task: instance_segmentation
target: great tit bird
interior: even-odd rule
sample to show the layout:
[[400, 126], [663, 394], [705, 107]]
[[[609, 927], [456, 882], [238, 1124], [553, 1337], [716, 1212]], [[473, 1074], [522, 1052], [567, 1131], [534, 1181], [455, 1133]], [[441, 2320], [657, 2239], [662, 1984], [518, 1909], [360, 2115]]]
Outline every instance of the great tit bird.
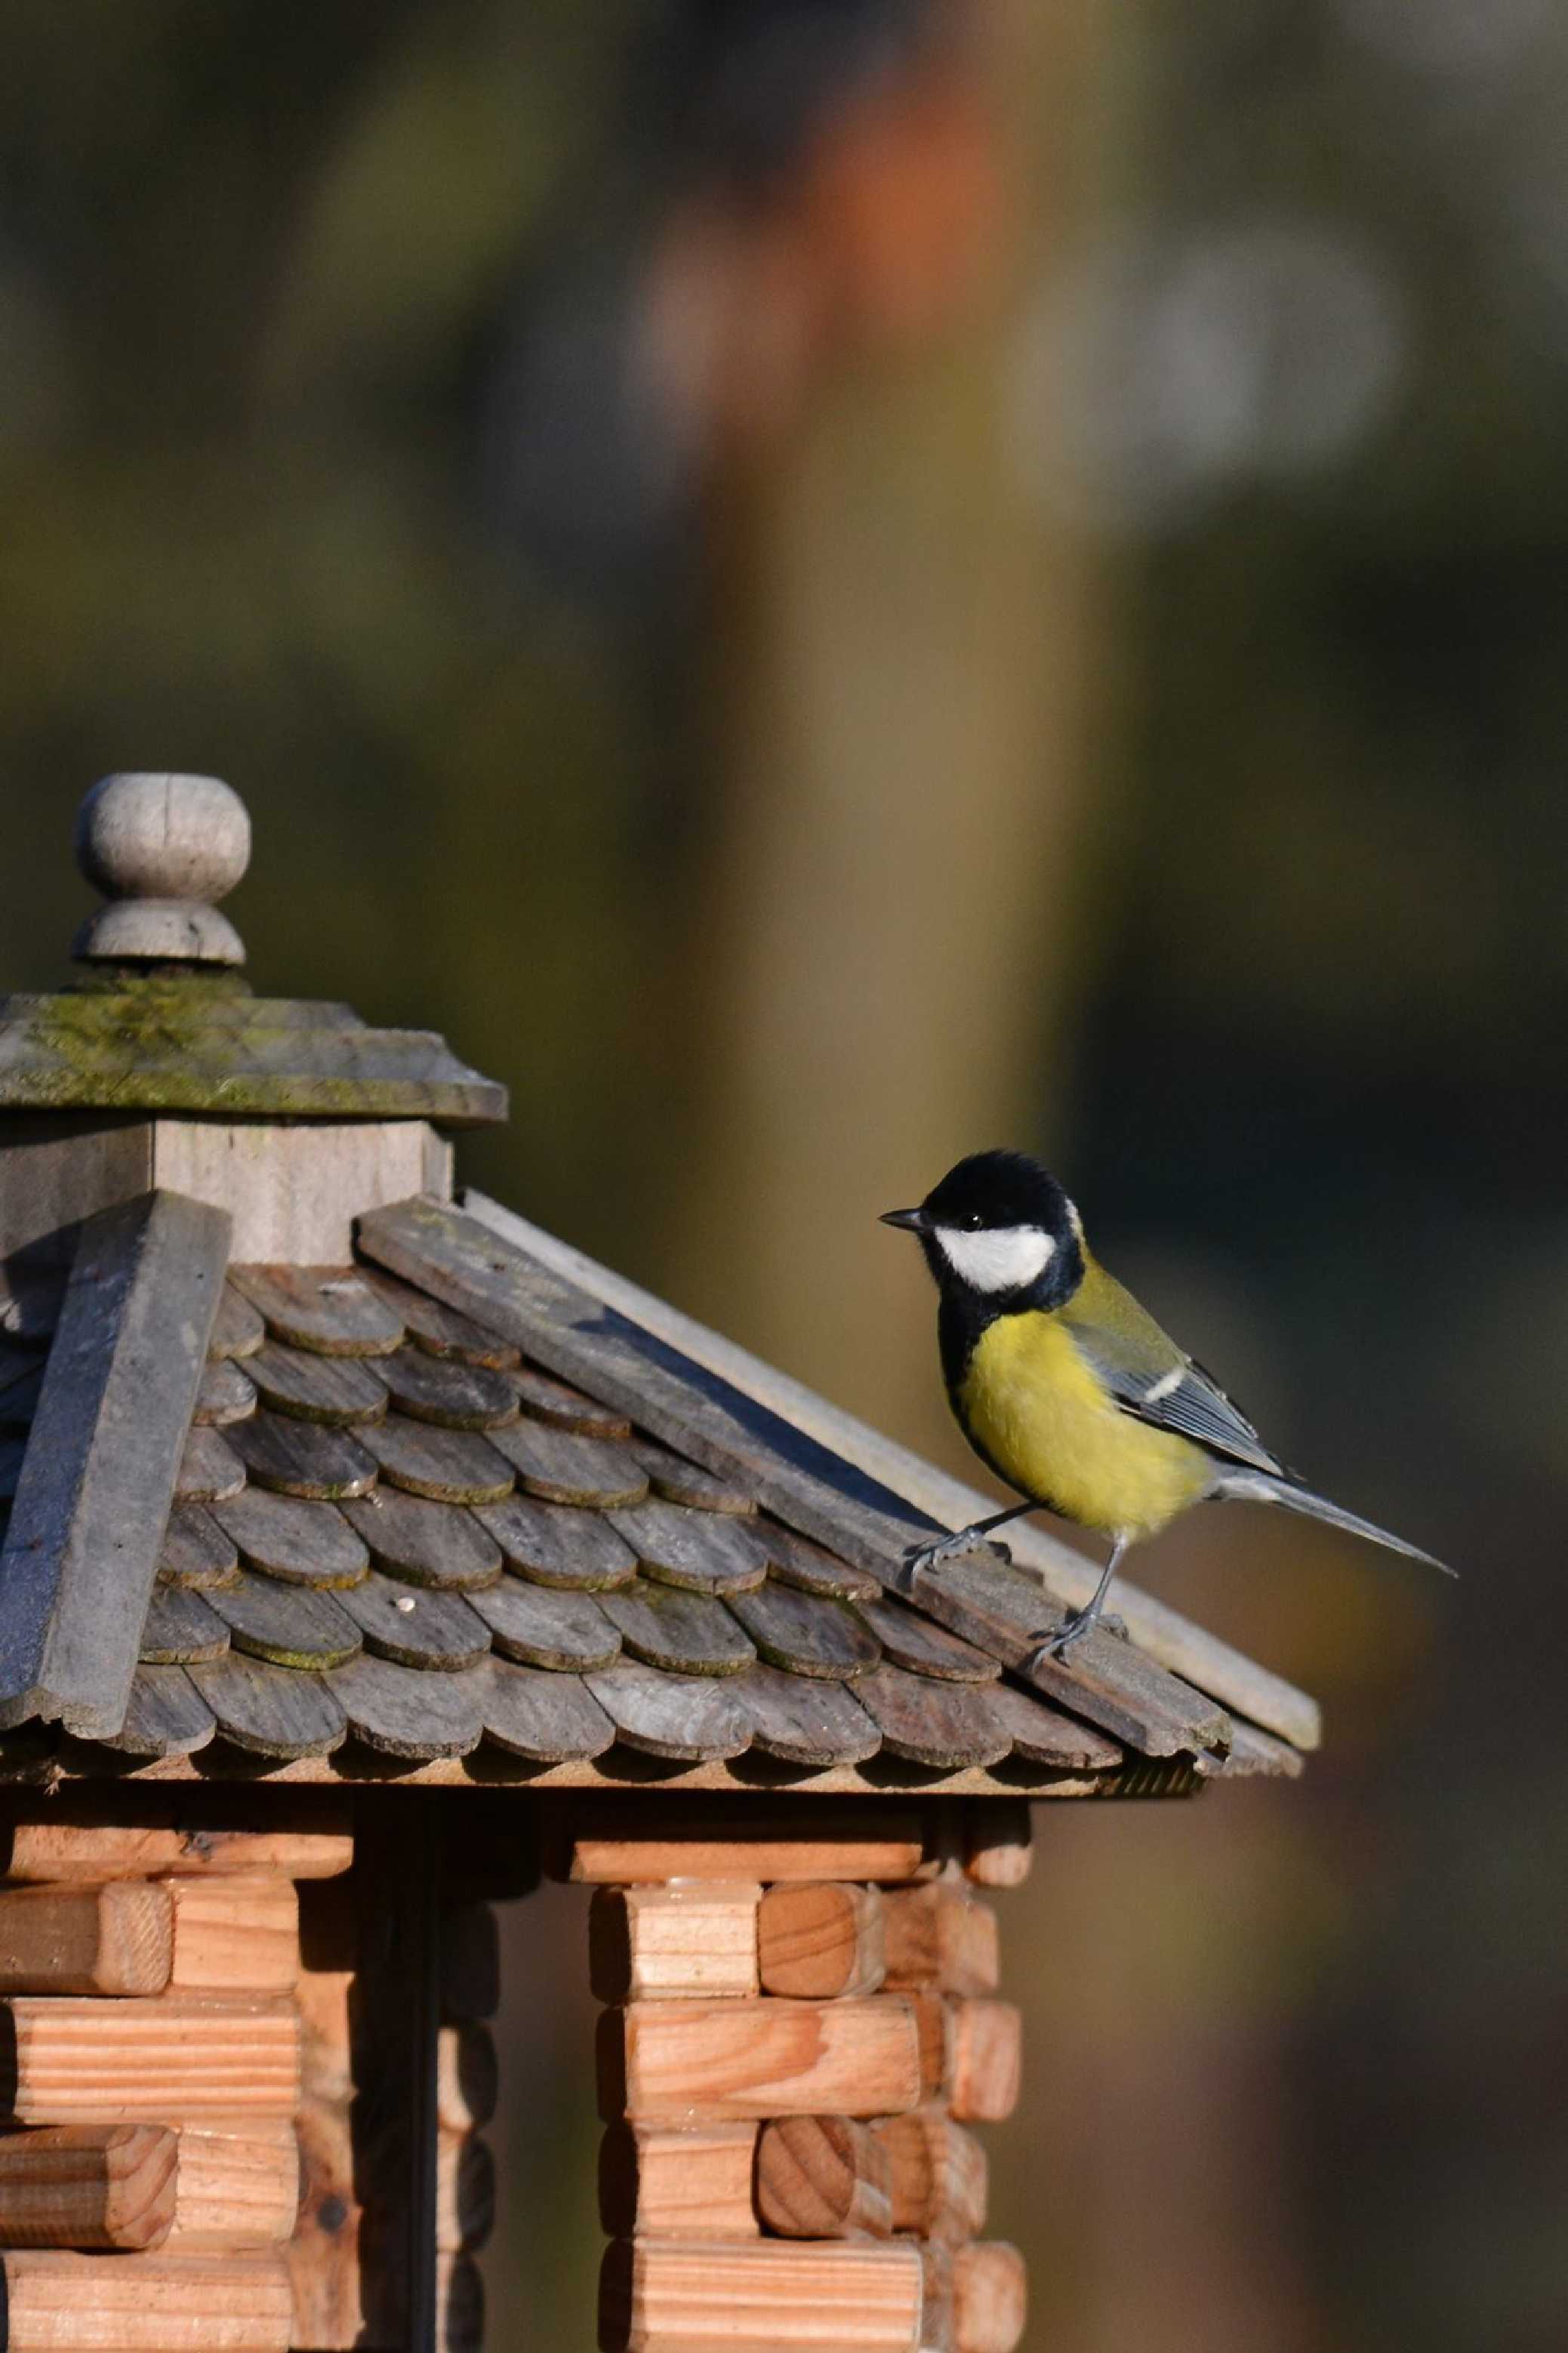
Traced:
[[1027, 1499], [908, 1555], [909, 1573], [959, 1554], [1008, 1522], [1044, 1507], [1110, 1539], [1110, 1554], [1089, 1604], [1068, 1616], [1036, 1655], [1062, 1654], [1098, 1624], [1121, 1559], [1131, 1541], [1155, 1534], [1198, 1500], [1252, 1500], [1286, 1507], [1452, 1574], [1429, 1554], [1312, 1493], [1268, 1451], [1237, 1406], [1090, 1253], [1078, 1210], [1056, 1178], [1026, 1154], [991, 1149], [959, 1161], [918, 1208], [885, 1212], [882, 1222], [917, 1233], [939, 1293], [938, 1341], [949, 1402], [968, 1442], [1000, 1479]]

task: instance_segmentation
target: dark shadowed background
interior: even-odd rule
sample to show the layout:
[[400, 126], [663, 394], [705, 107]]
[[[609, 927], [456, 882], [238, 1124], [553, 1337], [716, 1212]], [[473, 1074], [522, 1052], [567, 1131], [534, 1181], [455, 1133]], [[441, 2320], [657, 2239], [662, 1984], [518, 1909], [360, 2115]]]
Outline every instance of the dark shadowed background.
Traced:
[[[0, 89], [0, 987], [51, 985], [83, 900], [66, 850], [76, 798], [112, 766], [211, 769], [247, 797], [258, 849], [235, 913], [259, 986], [439, 1029], [514, 1091], [512, 1126], [464, 1147], [466, 1175], [947, 1461], [928, 1300], [913, 1253], [873, 1221], [982, 1143], [1038, 1147], [1077, 1192], [1101, 1250], [1322, 1487], [1458, 1562], [1459, 1586], [1248, 1510], [1193, 1515], [1135, 1573], [1325, 1701], [1329, 1746], [1301, 1786], [1218, 1790], [1197, 1805], [1046, 1810], [1033, 1883], [1004, 1907], [1008, 1986], [1028, 2007], [1027, 2096], [994, 2141], [996, 2226], [1030, 2254], [1039, 2353], [1546, 2353], [1568, 2341], [1565, 1588], [1557, 1572], [1568, 1471], [1564, 858], [1568, 856], [1568, 26], [1548, 0], [1191, 0], [1184, 10], [1006, 0], [13, 0]], [[493, 2347], [590, 2342], [596, 2237], [581, 1906], [559, 1890], [510, 1915], [501, 2228], [487, 2260]]]

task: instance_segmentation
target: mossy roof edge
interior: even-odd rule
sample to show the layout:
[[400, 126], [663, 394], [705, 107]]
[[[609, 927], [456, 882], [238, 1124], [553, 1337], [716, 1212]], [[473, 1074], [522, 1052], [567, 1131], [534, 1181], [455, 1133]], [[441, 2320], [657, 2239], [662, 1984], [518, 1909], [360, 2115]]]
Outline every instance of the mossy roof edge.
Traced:
[[493, 1124], [507, 1117], [507, 1090], [460, 1062], [436, 1032], [370, 1029], [345, 1006], [210, 995], [174, 981], [163, 987], [0, 998], [0, 1109], [156, 1111], [316, 1119], [426, 1118], [454, 1125]]

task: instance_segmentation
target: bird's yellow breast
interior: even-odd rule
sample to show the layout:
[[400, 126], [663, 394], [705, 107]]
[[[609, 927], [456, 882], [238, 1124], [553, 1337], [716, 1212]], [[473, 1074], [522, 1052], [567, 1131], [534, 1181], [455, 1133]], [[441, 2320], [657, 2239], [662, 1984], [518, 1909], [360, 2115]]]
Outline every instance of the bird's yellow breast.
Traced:
[[1033, 1311], [994, 1318], [977, 1339], [952, 1400], [965, 1432], [1006, 1482], [1072, 1521], [1105, 1533], [1143, 1536], [1157, 1531], [1205, 1492], [1214, 1472], [1203, 1451], [1174, 1433], [1157, 1430], [1121, 1411], [1055, 1314]]

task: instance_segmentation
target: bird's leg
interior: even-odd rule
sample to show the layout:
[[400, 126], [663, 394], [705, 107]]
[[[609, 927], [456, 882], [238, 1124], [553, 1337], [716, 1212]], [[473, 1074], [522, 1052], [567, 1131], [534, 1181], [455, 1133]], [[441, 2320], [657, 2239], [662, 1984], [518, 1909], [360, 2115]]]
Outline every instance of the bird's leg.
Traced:
[[900, 1584], [908, 1591], [918, 1571], [963, 1554], [995, 1529], [1040, 1507], [1034, 1502], [1026, 1500], [950, 1535], [912, 1547], [904, 1555]]
[[[1116, 1536], [1092, 1597], [1085, 1608], [1068, 1613], [1058, 1627], [1032, 1651], [1020, 1671], [1026, 1675], [1045, 1659], [1062, 1656], [1100, 1623], [1105, 1601], [1130, 1539], [1125, 1535]], [[1120, 1620], [1105, 1621], [1119, 1628]]]

